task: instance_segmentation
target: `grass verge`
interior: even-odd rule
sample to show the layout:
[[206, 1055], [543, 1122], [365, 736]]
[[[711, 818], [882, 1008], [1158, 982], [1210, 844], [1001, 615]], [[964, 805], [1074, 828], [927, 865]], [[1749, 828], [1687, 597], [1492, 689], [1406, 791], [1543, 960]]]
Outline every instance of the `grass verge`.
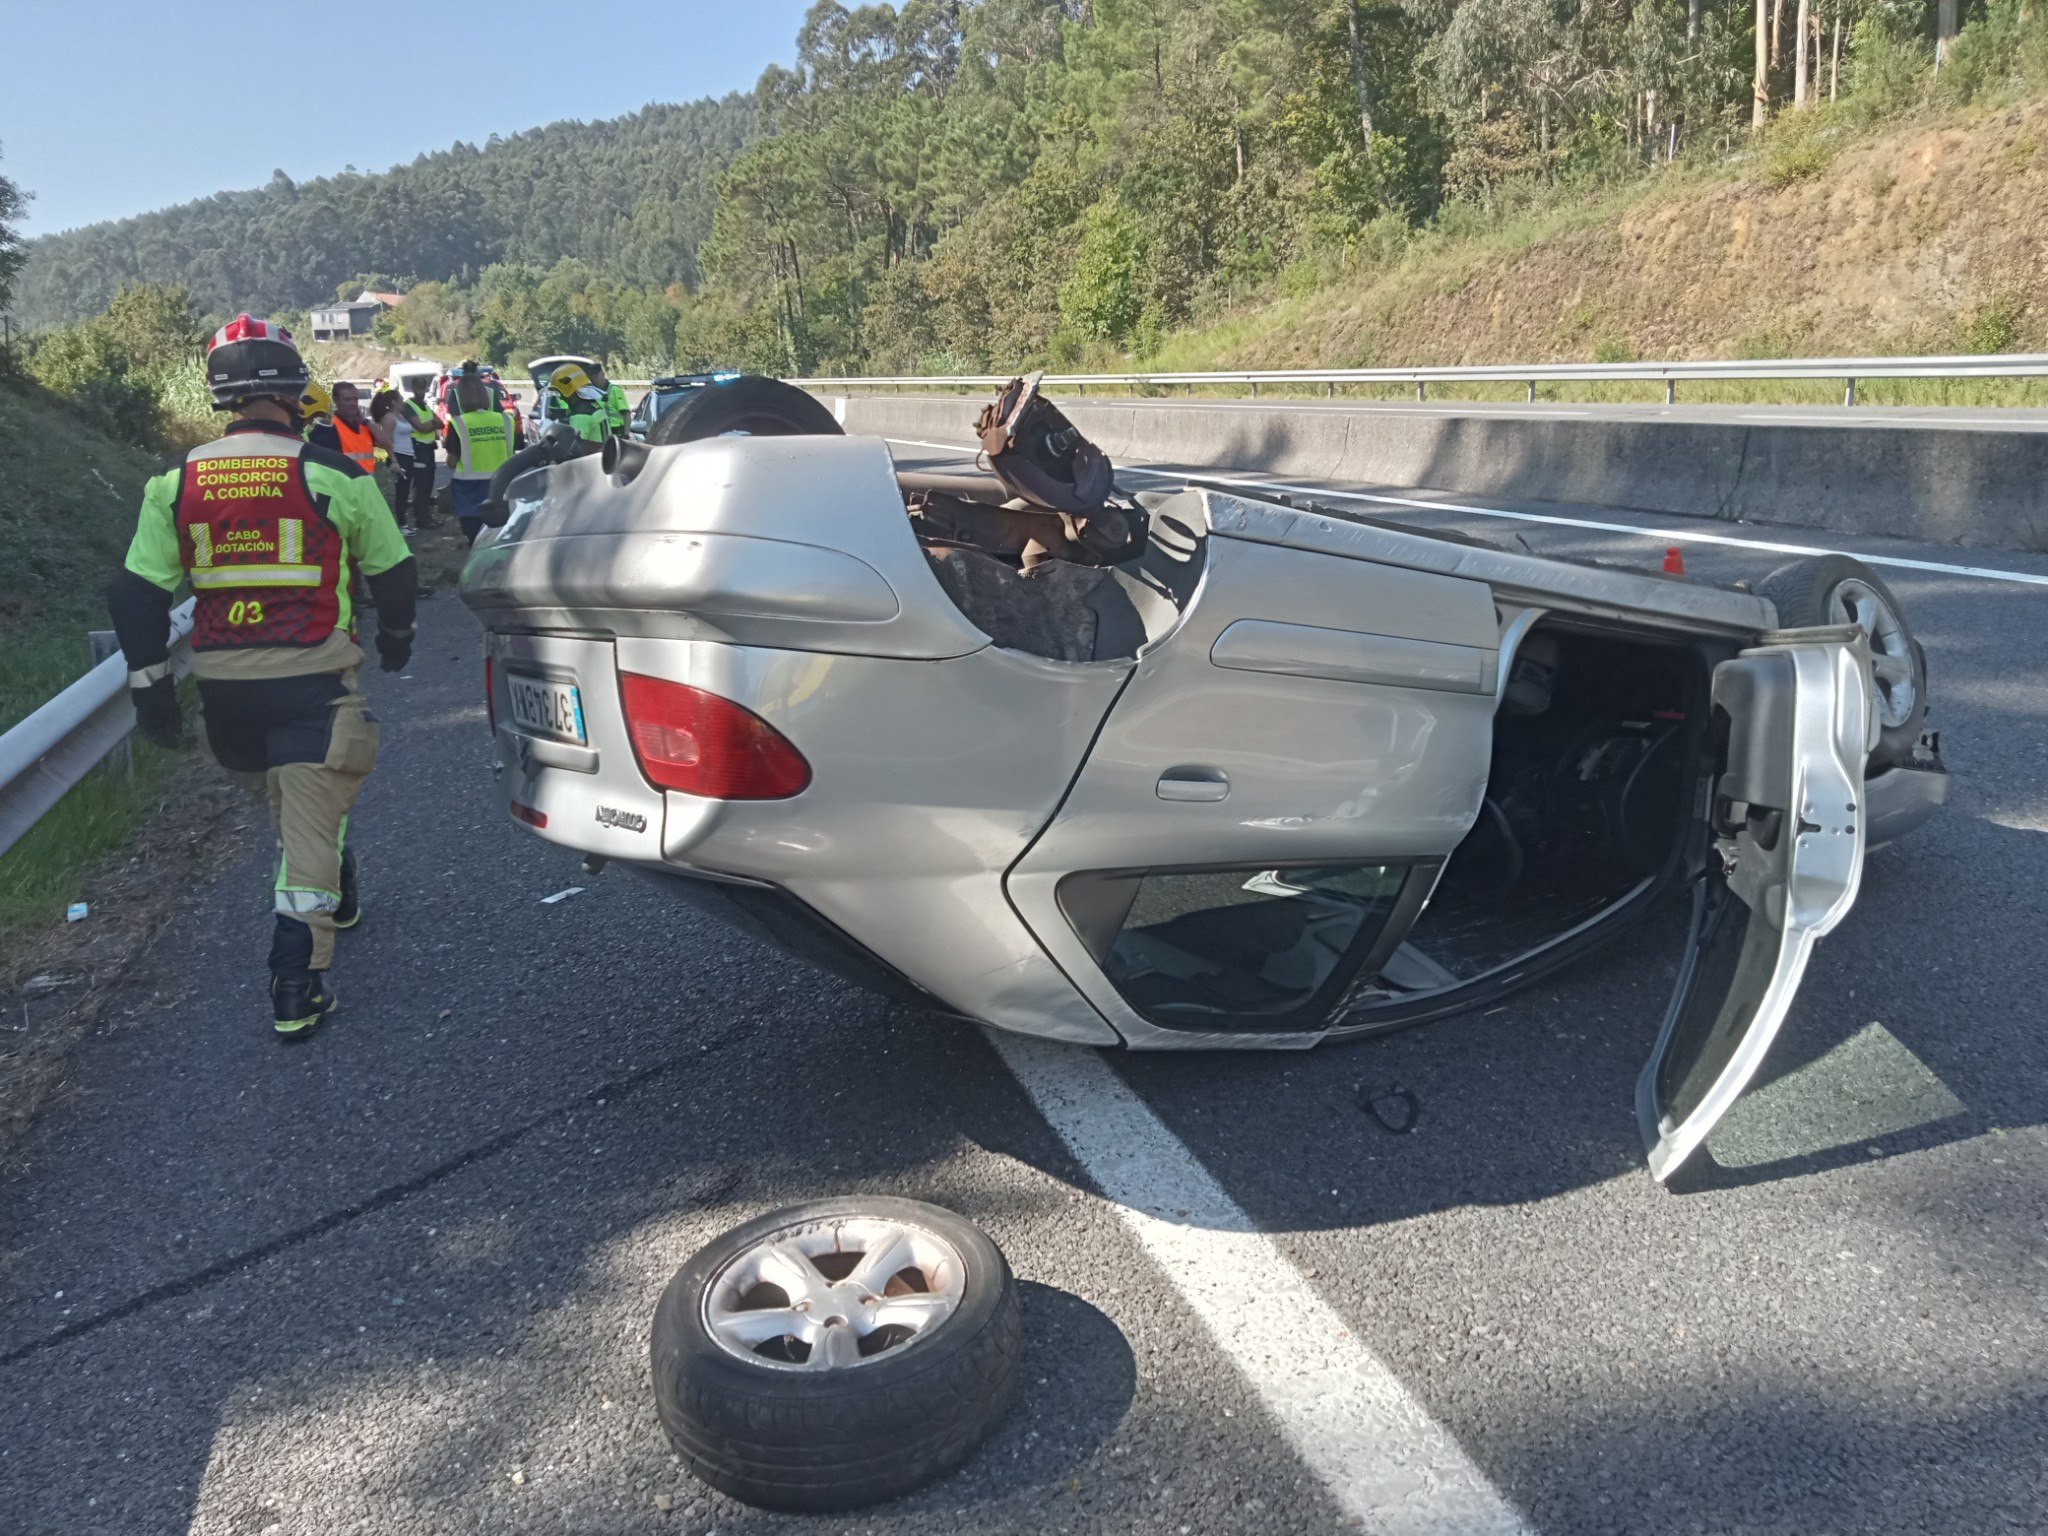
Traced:
[[[86, 631], [110, 626], [101, 593], [125, 550], [145, 479], [159, 467], [155, 456], [97, 432], [54, 397], [25, 382], [0, 381], [0, 520], [0, 545], [9, 552], [0, 569], [0, 732], [13, 726], [91, 668]], [[132, 774], [98, 770], [50, 810], [24, 838], [0, 857], [0, 987], [4, 987], [29, 930], [59, 924], [88, 873], [156, 808], [156, 795], [179, 756], [137, 741]]]
[[135, 736], [132, 771], [123, 772], [110, 762], [91, 772], [0, 858], [0, 992], [19, 978], [12, 975], [28, 934], [63, 922], [68, 905], [79, 898], [86, 878], [108, 855], [125, 846], [144, 822], [161, 808], [163, 790], [176, 766], [190, 754], [166, 750]]

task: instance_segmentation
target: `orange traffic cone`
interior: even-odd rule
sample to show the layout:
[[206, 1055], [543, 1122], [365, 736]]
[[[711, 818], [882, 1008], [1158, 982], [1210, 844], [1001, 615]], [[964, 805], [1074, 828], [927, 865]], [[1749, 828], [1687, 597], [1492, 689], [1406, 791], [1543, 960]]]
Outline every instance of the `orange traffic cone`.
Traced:
[[1662, 568], [1665, 573], [1681, 575], [1685, 573], [1682, 551], [1678, 545], [1667, 546], [1663, 559]]

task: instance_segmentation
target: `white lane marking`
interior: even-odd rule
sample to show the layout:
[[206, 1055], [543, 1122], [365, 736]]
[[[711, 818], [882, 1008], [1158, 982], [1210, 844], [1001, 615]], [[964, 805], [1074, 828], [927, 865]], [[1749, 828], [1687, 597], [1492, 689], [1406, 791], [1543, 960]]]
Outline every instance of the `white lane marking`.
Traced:
[[1038, 1108], [1121, 1216], [1122, 1220], [1259, 1396], [1290, 1445], [1327, 1488], [1344, 1513], [1384, 1536], [1530, 1536], [1530, 1529], [1444, 1430], [1314, 1291], [1268, 1236], [1261, 1233], [1186, 1148], [1093, 1050], [990, 1030], [987, 1037]]
[[556, 904], [576, 894], [580, 894], [585, 888], [580, 886], [573, 886], [539, 899], [542, 904]]
[[[2048, 576], [1997, 569], [1943, 563], [1755, 539], [1482, 507], [1465, 503], [1383, 495], [1193, 469], [1161, 470], [1125, 465], [1119, 471], [1172, 480], [1196, 478], [1213, 483], [1449, 513], [1457, 513], [1626, 534], [1669, 543], [1702, 543], [1806, 556], [1842, 553], [1871, 565], [2048, 587]], [[973, 450], [961, 445], [890, 437], [887, 441], [963, 453]]]

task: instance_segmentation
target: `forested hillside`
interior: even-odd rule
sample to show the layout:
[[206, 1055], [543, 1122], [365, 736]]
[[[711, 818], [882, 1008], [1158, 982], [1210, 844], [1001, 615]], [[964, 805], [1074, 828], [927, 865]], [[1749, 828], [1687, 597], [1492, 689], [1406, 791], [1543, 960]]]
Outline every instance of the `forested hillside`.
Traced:
[[[820, 0], [803, 21], [790, 66], [770, 66], [751, 99], [658, 108], [615, 123], [559, 125], [476, 151], [461, 148], [380, 177], [347, 177], [225, 198], [38, 243], [22, 282], [30, 318], [82, 314], [131, 281], [188, 282], [201, 309], [300, 307], [361, 272], [419, 284], [384, 327], [391, 342], [471, 348], [498, 361], [547, 349], [592, 350], [629, 367], [740, 366], [778, 372], [989, 369], [1163, 355], [1177, 337], [1286, 297], [1361, 291], [1426, 246], [1487, 239], [1700, 177], [1761, 175], [1790, 204], [1850, 143], [2048, 91], [2048, 4], [2041, 0], [912, 0], [851, 8]], [[1383, 315], [1370, 324], [1287, 336], [1289, 355], [1338, 364], [1405, 330]], [[1944, 291], [2018, 293], [2011, 335], [2032, 324], [2021, 276], [1951, 270]], [[1821, 312], [1797, 289], [1741, 296], [1746, 328], [1771, 347], [1773, 307]], [[1602, 321], [1553, 331], [1566, 353], [1617, 343]], [[1681, 287], [1645, 272], [1636, 305], [1678, 299]], [[1988, 209], [2025, 219], [1991, 184]], [[1648, 313], [1629, 320], [1630, 333], [1663, 334]], [[1674, 272], [1701, 255], [1677, 236]]]
[[101, 310], [125, 284], [182, 282], [203, 311], [302, 309], [327, 300], [357, 274], [378, 274], [404, 286], [425, 280], [468, 282], [494, 262], [552, 267], [561, 258], [577, 259], [629, 284], [696, 286], [695, 251], [712, 226], [716, 178], [754, 131], [756, 113], [744, 96], [652, 107], [630, 117], [592, 123], [560, 122], [477, 147], [462, 143], [381, 174], [347, 174], [295, 184], [281, 170], [264, 186], [35, 241], [18, 284], [16, 313], [29, 326], [74, 320]]

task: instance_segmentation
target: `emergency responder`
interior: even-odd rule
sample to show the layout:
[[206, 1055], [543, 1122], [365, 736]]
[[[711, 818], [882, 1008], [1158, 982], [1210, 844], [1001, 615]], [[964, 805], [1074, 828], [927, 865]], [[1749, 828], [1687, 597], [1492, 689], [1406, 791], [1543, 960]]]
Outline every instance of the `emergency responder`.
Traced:
[[313, 441], [313, 434], [324, 429], [331, 429], [333, 403], [330, 391], [317, 381], [309, 381], [299, 397], [297, 410], [301, 433], [308, 441]]
[[398, 422], [409, 431], [408, 456], [402, 460], [398, 451], [399, 434], [395, 433], [392, 455], [394, 482], [394, 510], [401, 525], [424, 530], [431, 526], [435, 491], [436, 446], [441, 424], [425, 398], [428, 376], [414, 373], [408, 380], [408, 396], [399, 403]]
[[501, 406], [500, 396], [483, 375], [477, 362], [465, 362], [452, 383], [447, 440], [454, 464], [450, 500], [467, 542], [473, 544], [483, 525], [481, 507], [487, 495], [494, 472], [510, 458], [513, 451], [513, 421]]
[[548, 382], [575, 435], [584, 443], [583, 452], [596, 452], [610, 434], [604, 392], [594, 384], [588, 372], [579, 364], [565, 363], [553, 371]]
[[610, 380], [602, 365], [598, 363], [591, 372], [592, 384], [603, 392], [608, 431], [612, 436], [625, 436], [629, 427], [630, 408], [624, 388]]
[[411, 653], [416, 595], [415, 565], [374, 479], [352, 459], [300, 440], [298, 412], [310, 381], [302, 357], [284, 328], [243, 314], [214, 334], [204, 363], [213, 403], [233, 416], [223, 435], [148, 482], [125, 566], [109, 586], [109, 603], [126, 662], [138, 729], [151, 739], [173, 746], [181, 733], [180, 707], [166, 657], [170, 610], [178, 588], [189, 580], [195, 600], [192, 640], [207, 752], [242, 783], [267, 789], [282, 854], [275, 883], [270, 991], [276, 1032], [303, 1035], [336, 1005], [327, 977], [337, 928], [351, 927], [361, 916], [354, 857], [347, 845], [348, 814], [376, 755], [379, 731], [356, 681], [361, 662], [345, 575], [349, 559], [358, 560], [378, 600], [376, 646], [384, 671], [402, 669]]
[[[370, 423], [363, 414], [357, 385], [345, 380], [336, 383], [332, 389], [333, 410], [330, 425], [339, 451], [355, 463], [368, 475], [375, 472], [377, 442]], [[323, 439], [315, 438], [316, 444], [324, 445]]]

